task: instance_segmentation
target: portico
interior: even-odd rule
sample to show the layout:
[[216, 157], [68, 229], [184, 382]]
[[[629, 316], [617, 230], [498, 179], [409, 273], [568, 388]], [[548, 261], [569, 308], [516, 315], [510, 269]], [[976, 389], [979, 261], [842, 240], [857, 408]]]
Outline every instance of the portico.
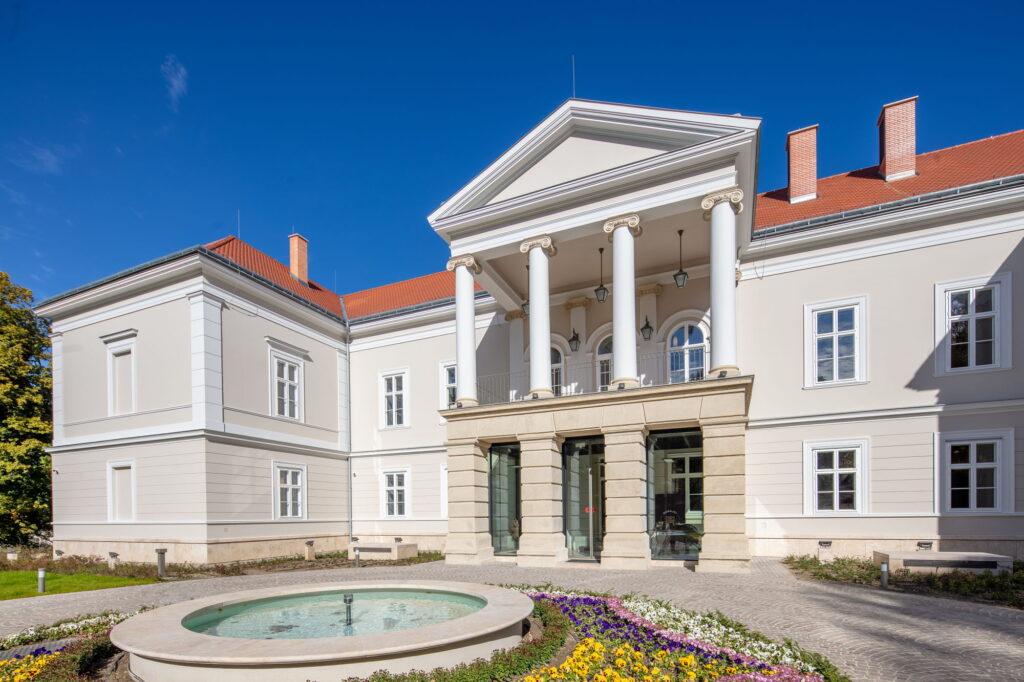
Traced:
[[[443, 413], [448, 431], [449, 533], [445, 554], [452, 564], [495, 561], [493, 533], [503, 536], [500, 559], [534, 567], [574, 560], [597, 560], [602, 566], [643, 569], [651, 564], [655, 534], [699, 549], [698, 570], [745, 570], [749, 557], [744, 527], [744, 454], [746, 411], [752, 378], [744, 375], [737, 353], [736, 266], [738, 249], [749, 237], [749, 215], [743, 212], [743, 198], [753, 190], [753, 158], [759, 122], [744, 118], [652, 110], [571, 100], [429, 217], [436, 231], [450, 242], [453, 255], [447, 266], [456, 275], [457, 407]], [[506, 310], [502, 327], [509, 340], [507, 374], [477, 376], [475, 286], [478, 282]], [[492, 496], [488, 454], [495, 446], [518, 455], [519, 484], [513, 508], [521, 510], [521, 519], [503, 519], [498, 529], [489, 507]], [[672, 456], [654, 465], [650, 452], [671, 433], [694, 434], [699, 447], [681, 454], [698, 472], [675, 475]], [[590, 158], [591, 167], [570, 169], [553, 161], [565, 145], [573, 145], [573, 158]], [[582, 438], [588, 443], [587, 460], [576, 461]], [[605, 252], [610, 252], [610, 279], [605, 283]]]

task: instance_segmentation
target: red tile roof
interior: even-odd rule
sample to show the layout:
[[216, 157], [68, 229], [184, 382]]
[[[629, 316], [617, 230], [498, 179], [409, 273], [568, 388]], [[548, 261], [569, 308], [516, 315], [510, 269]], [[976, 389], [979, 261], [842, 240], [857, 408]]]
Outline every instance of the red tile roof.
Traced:
[[878, 167], [874, 166], [817, 180], [818, 198], [790, 205], [786, 188], [759, 194], [757, 198], [755, 221], [756, 230], [885, 203], [905, 198], [1024, 173], [1024, 129], [989, 138], [918, 155], [916, 176], [887, 183], [878, 174]]
[[341, 316], [342, 312], [339, 296], [310, 280], [308, 285], [304, 285], [292, 276], [288, 266], [232, 235], [206, 245], [208, 249], [234, 262], [256, 274], [324, 309]]
[[[358, 318], [454, 297], [454, 272], [443, 271], [424, 276], [344, 295], [344, 306], [350, 319]], [[476, 283], [475, 290], [482, 291], [480, 285]]]

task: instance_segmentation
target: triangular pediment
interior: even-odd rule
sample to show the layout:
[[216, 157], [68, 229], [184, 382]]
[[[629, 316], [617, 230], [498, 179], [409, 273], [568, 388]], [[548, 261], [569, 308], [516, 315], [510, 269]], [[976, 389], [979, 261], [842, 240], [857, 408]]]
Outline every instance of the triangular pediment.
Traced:
[[650, 163], [655, 158], [757, 128], [755, 120], [742, 117], [699, 113], [578, 100], [569, 100], [550, 115], [431, 215], [431, 224], [484, 207], [498, 207], [504, 203], [571, 189], [592, 180], [596, 182], [620, 169], [624, 171]]

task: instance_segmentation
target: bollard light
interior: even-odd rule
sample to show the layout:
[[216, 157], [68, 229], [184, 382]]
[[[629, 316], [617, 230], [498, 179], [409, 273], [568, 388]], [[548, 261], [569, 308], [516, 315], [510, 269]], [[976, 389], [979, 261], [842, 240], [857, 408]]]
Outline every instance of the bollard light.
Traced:
[[39, 594], [45, 593], [45, 588], [46, 572], [45, 568], [39, 568], [37, 575], [37, 590]]
[[357, 546], [354, 550], [354, 554], [355, 568], [359, 569], [360, 565], [360, 550]]
[[166, 566], [165, 557], [167, 550], [166, 548], [157, 548], [155, 550], [157, 557], [157, 571], [159, 579], [164, 579], [166, 576]]
[[888, 589], [889, 577], [889, 564], [886, 560], [881, 563], [881, 576], [880, 581], [881, 585], [881, 589]]

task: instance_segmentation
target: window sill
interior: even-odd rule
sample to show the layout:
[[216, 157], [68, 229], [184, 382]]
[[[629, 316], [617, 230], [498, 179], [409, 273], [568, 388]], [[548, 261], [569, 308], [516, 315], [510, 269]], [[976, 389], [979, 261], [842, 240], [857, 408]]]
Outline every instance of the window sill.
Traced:
[[411, 425], [405, 424], [406, 425], [384, 426], [380, 426], [378, 430], [381, 431], [391, 431], [407, 429], [411, 428]]
[[803, 390], [811, 390], [835, 388], [850, 386], [864, 385], [870, 383], [870, 381], [866, 379], [858, 379], [860, 380], [855, 380], [836, 382], [832, 382], [808, 385], [803, 385]]
[[289, 523], [298, 522], [303, 522], [309, 520], [305, 517], [276, 517], [272, 519], [275, 522]]
[[811, 518], [858, 518], [871, 516], [869, 513], [857, 511], [847, 511], [829, 512], [813, 512], [807, 516]]
[[959, 509], [955, 510], [945, 509], [940, 511], [940, 516], [961, 516], [968, 517], [975, 516], [979, 517], [990, 516], [996, 516], [1014, 514], [1015, 512], [1011, 510], [993, 509], [981, 509], [973, 510]]
[[934, 377], [948, 377], [962, 375], [984, 374], [997, 372], [1008, 371], [1014, 369], [1012, 365], [1001, 365], [995, 366], [975, 367], [948, 369], [941, 369], [935, 372]]

